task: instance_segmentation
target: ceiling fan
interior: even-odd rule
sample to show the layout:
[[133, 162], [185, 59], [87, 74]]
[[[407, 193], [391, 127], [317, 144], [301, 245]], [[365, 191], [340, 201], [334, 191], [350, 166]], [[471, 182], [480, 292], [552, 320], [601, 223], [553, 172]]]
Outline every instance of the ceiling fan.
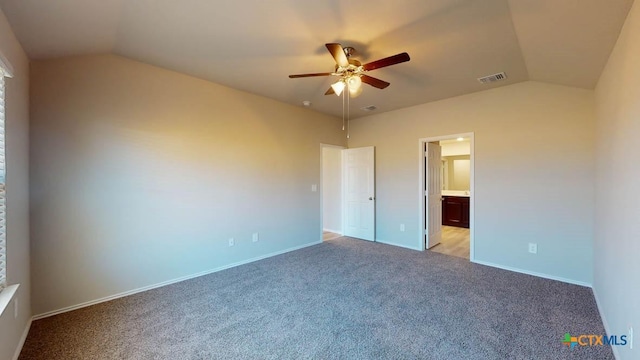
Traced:
[[355, 51], [354, 47], [343, 47], [338, 43], [327, 43], [326, 46], [329, 51], [336, 61], [335, 72], [316, 73], [289, 75], [289, 78], [295, 78], [325, 76], [337, 76], [341, 78], [328, 89], [325, 95], [335, 94], [340, 96], [344, 89], [347, 89], [351, 97], [357, 97], [362, 91], [361, 85], [363, 82], [377, 88], [382, 89], [388, 87], [391, 83], [366, 75], [365, 72], [405, 62], [410, 60], [409, 55], [405, 52], [388, 57], [362, 65], [360, 61], [351, 58]]

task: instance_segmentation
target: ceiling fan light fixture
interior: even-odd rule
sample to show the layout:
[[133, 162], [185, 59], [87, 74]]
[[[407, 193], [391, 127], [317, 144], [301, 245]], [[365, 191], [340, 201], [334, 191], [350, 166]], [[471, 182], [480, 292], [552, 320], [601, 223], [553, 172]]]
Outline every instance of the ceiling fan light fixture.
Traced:
[[345, 83], [341, 78], [341, 80], [331, 85], [332, 88], [337, 96], [340, 96], [343, 91], [345, 87]]
[[356, 75], [350, 75], [346, 80], [350, 91], [356, 91], [361, 88], [362, 82], [360, 76]]
[[355, 98], [359, 96], [363, 91], [363, 87], [361, 86], [353, 87], [349, 86], [349, 93], [352, 98]]

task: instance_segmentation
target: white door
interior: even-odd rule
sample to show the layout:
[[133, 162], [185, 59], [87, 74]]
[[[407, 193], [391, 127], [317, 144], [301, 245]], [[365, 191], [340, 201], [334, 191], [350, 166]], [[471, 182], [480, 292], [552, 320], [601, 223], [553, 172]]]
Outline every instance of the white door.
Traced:
[[440, 243], [442, 235], [442, 207], [441, 203], [442, 199], [441, 191], [442, 187], [441, 169], [441, 148], [439, 144], [435, 143], [425, 143], [425, 207], [426, 211], [425, 218], [425, 223], [427, 227], [425, 234], [426, 247], [430, 248]]
[[344, 179], [343, 214], [344, 218], [343, 223], [344, 235], [371, 241], [375, 240], [375, 210], [374, 147], [365, 147], [361, 148], [347, 149], [343, 150], [343, 181]]

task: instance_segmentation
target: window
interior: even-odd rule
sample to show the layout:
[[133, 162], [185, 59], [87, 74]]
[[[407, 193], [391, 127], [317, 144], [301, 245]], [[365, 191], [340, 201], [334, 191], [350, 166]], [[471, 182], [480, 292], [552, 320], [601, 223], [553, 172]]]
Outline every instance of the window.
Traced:
[[5, 87], [4, 80], [5, 74], [0, 66], [0, 291], [6, 286], [6, 219], [5, 173], [5, 110], [4, 93]]

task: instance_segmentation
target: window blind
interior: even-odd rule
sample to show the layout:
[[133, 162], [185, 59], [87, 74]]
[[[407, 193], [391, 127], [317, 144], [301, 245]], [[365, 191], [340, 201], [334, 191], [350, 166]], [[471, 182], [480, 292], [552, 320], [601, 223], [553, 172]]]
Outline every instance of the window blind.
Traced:
[[5, 74], [0, 67], [0, 291], [6, 286], [6, 206], [6, 202], [5, 161], [5, 81], [4, 83]]

